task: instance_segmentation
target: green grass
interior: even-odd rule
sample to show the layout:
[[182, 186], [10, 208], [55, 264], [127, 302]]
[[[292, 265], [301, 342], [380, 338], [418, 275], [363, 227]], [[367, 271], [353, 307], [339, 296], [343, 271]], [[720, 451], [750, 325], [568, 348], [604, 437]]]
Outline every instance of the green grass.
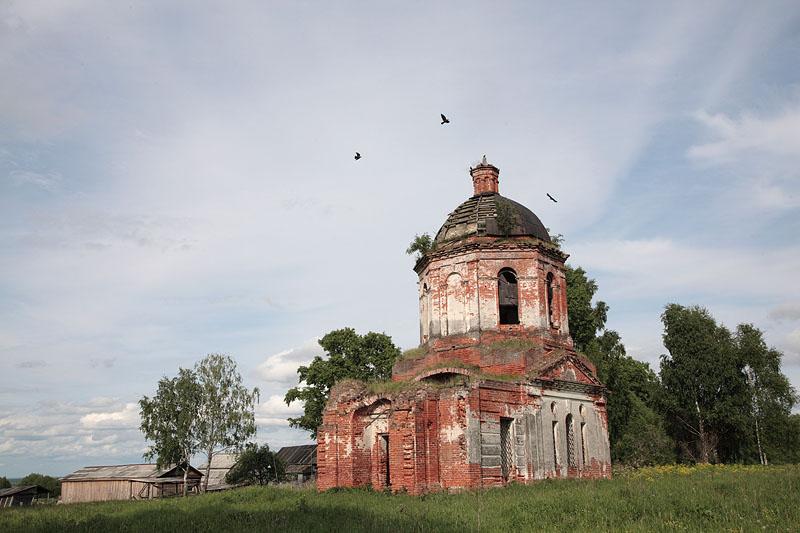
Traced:
[[419, 357], [427, 353], [428, 349], [426, 346], [419, 346], [414, 348], [408, 349], [402, 352], [398, 360], [402, 360], [408, 358], [414, 358]]
[[323, 492], [254, 487], [222, 493], [155, 501], [125, 501], [9, 509], [0, 509], [0, 531], [237, 531], [241, 530], [347, 532], [372, 531], [415, 531], [450, 532], [489, 531], [648, 531], [800, 531], [800, 465], [770, 467], [725, 466], [652, 468], [620, 474], [610, 481], [546, 481], [527, 486], [513, 485], [506, 488], [455, 494], [436, 493], [423, 496], [395, 495], [358, 489]]

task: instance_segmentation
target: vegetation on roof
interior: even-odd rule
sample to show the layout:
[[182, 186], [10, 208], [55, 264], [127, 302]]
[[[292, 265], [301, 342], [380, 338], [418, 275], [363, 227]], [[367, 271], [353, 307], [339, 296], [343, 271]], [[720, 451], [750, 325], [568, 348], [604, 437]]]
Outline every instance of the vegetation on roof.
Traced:
[[505, 353], [520, 352], [529, 350], [539, 345], [534, 341], [521, 338], [511, 338], [492, 342], [485, 342], [480, 344], [479, 348], [482, 352]]

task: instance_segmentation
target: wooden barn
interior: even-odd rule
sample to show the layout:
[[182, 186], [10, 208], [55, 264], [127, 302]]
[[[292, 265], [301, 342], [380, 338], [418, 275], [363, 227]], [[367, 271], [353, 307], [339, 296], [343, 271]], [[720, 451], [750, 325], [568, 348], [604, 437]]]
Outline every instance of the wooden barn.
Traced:
[[[210, 492], [230, 489], [236, 487], [228, 484], [225, 479], [227, 474], [236, 463], [236, 454], [214, 454], [211, 463], [211, 467], [208, 473], [208, 485], [206, 490]], [[208, 462], [204, 462], [198, 469], [205, 475], [208, 467]]]
[[20, 486], [3, 489], [0, 489], [0, 508], [10, 507], [14, 506], [31, 505], [35, 503], [45, 495], [49, 500], [49, 490], [44, 487], [36, 485], [30, 486]]
[[[88, 466], [61, 478], [61, 502], [68, 503], [113, 500], [148, 499], [181, 495], [183, 490], [183, 469], [176, 466], [159, 472], [155, 464], [131, 464], [127, 465], [99, 466]], [[188, 479], [188, 490], [193, 493], [199, 492], [202, 473], [194, 467], [189, 466]]]
[[277, 457], [286, 464], [286, 474], [291, 478], [293, 482], [300, 483], [315, 480], [317, 475], [317, 445], [312, 444], [310, 445], [291, 446], [281, 448], [277, 453]]

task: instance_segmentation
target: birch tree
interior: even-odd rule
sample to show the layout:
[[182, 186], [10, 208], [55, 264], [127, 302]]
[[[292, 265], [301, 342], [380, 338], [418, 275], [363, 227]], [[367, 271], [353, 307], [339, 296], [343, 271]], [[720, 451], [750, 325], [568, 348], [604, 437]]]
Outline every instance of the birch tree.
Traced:
[[[668, 418], [673, 422], [673, 434], [689, 456], [697, 462], [703, 463], [742, 459], [742, 435], [746, 430], [749, 402], [747, 385], [742, 362], [735, 348], [730, 331], [717, 323], [706, 309], [698, 306], [686, 307], [676, 304], [668, 304], [661, 318], [664, 325], [663, 342], [669, 353], [661, 356], [660, 376], [664, 389], [664, 402]], [[720, 445], [724, 448], [720, 458]]]
[[199, 384], [192, 370], [180, 369], [178, 376], [171, 378], [165, 376], [159, 381], [156, 395], [152, 398], [145, 396], [139, 401], [141, 421], [140, 429], [147, 440], [153, 442], [144, 455], [145, 460], [155, 459], [159, 471], [171, 465], [181, 465], [184, 472], [183, 495], [187, 493], [188, 468], [191, 458], [199, 449], [200, 441], [197, 434], [195, 425], [202, 397]]
[[208, 466], [204, 475], [203, 490], [207, 489], [211, 465], [214, 455], [224, 451], [240, 450], [256, 432], [254, 409], [259, 397], [259, 391], [256, 387], [251, 391], [244, 387], [234, 361], [227, 355], [209, 354], [191, 370], [181, 368], [177, 377], [171, 378], [164, 377], [159, 381], [157, 393], [152, 399], [145, 396], [140, 400], [141, 430], [147, 440], [153, 442], [144, 456], [147, 461], [156, 457], [159, 470], [175, 463], [184, 467], [184, 496], [186, 493], [189, 461], [196, 453], [206, 454]]
[[235, 363], [229, 356], [215, 353], [207, 356], [195, 366], [195, 372], [200, 390], [200, 403], [196, 423], [196, 433], [200, 450], [207, 456], [207, 467], [204, 476], [204, 492], [207, 488], [213, 456], [224, 451], [242, 450], [246, 442], [256, 434], [257, 428], [254, 413], [255, 404], [259, 401], [259, 391], [257, 387], [251, 391], [244, 387]]

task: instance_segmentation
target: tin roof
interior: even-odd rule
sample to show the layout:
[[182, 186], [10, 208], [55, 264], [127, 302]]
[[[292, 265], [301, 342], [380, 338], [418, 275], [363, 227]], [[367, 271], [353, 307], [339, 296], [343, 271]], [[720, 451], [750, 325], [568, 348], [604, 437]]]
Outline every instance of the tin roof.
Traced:
[[39, 485], [30, 485], [26, 486], [20, 486], [3, 489], [0, 489], [0, 497], [4, 497], [26, 493], [41, 494], [45, 494], [50, 492], [48, 489]]
[[[230, 470], [235, 465], [237, 458], [236, 454], [215, 454], [212, 458], [211, 465], [211, 469], [208, 474], [208, 489], [213, 490], [229, 487], [224, 478]], [[208, 463], [208, 460], [198, 468], [205, 474]]]
[[[67, 481], [128, 480], [134, 478], [143, 478], [166, 477], [173, 475], [177, 467], [170, 467], [159, 472], [156, 464], [129, 464], [125, 465], [88, 466], [61, 478], [61, 481]], [[190, 466], [190, 477], [197, 477], [202, 476], [202, 473], [194, 467]]]
[[276, 455], [281, 460], [286, 464], [286, 472], [290, 474], [310, 472], [315, 469], [317, 460], [317, 444], [284, 447], [279, 450]]

